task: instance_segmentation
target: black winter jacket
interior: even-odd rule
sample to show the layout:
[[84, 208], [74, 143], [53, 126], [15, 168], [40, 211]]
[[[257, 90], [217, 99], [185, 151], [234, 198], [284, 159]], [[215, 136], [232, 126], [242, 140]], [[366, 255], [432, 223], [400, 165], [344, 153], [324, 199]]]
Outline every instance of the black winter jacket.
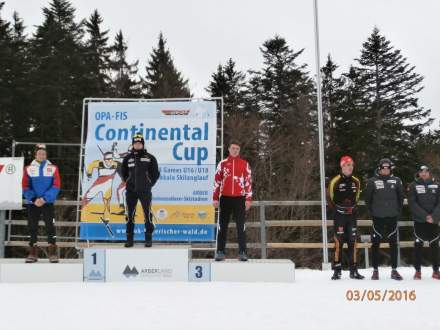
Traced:
[[416, 178], [416, 180], [410, 185], [409, 190], [409, 205], [411, 210], [412, 218], [415, 222], [426, 223], [426, 216], [431, 215], [435, 223], [439, 223], [440, 219], [440, 194], [439, 185], [432, 179], [425, 181], [420, 178]]
[[151, 190], [159, 178], [160, 174], [157, 161], [155, 157], [144, 149], [142, 150], [133, 150], [126, 156], [124, 158], [122, 163], [121, 172], [122, 179], [126, 182], [126, 189], [130, 191], [143, 192], [147, 192]]
[[364, 198], [370, 213], [374, 217], [382, 218], [389, 217], [399, 217], [401, 214], [403, 204], [404, 194], [403, 185], [401, 179], [392, 175], [386, 176], [382, 176], [377, 173], [374, 176], [368, 180], [364, 193]]

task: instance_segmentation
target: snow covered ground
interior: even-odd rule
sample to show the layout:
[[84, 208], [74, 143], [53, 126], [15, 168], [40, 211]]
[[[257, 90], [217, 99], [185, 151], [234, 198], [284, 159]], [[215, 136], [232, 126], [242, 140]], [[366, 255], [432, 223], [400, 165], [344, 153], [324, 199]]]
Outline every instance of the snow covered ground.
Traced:
[[[7, 330], [72, 330], [114, 330], [149, 329], [155, 330], [186, 329], [190, 330], [203, 329], [213, 330], [246, 329], [267, 329], [276, 330], [289, 329], [362, 330], [399, 329], [440, 330], [440, 281], [431, 280], [431, 269], [423, 268], [423, 281], [412, 281], [413, 269], [401, 268], [404, 281], [400, 282], [389, 280], [389, 269], [381, 269], [381, 281], [370, 281], [371, 270], [360, 270], [368, 278], [363, 281], [350, 280], [346, 271], [341, 281], [335, 282], [330, 280], [331, 272], [297, 269], [295, 283], [289, 284], [263, 283], [94, 283], [0, 284], [0, 329]], [[416, 301], [366, 301], [347, 301], [346, 290], [380, 290], [383, 295], [385, 290], [415, 290]]]

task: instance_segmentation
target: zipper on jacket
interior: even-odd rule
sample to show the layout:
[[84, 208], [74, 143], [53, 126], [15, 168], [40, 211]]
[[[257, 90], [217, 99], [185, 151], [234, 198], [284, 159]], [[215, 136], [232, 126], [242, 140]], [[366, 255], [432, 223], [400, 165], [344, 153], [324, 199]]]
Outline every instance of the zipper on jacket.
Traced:
[[235, 159], [233, 159], [233, 163], [232, 166], [233, 164], [232, 179], [232, 195], [234, 195], [234, 189], [235, 181], [234, 183], [235, 169]]
[[40, 163], [39, 164], [39, 176], [42, 177], [44, 176], [44, 167], [46, 166], [46, 162], [45, 160]]
[[135, 155], [135, 159], [134, 176], [134, 186], [136, 191], [138, 190], [137, 183], [137, 177], [138, 175], [137, 176], [138, 169], [137, 171], [138, 165], [137, 155]]

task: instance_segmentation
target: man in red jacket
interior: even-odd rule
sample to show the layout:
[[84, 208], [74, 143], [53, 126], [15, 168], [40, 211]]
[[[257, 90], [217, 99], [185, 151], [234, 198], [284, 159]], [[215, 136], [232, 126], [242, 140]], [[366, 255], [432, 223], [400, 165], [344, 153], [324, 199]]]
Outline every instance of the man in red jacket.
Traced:
[[38, 252], [37, 239], [38, 225], [41, 215], [45, 221], [48, 243], [49, 243], [48, 250], [49, 261], [52, 263], [58, 263], [58, 249], [56, 243], [54, 204], [60, 189], [60, 177], [58, 167], [51, 163], [47, 158], [46, 146], [43, 144], [37, 144], [35, 148], [35, 159], [30, 165], [25, 167], [22, 183], [23, 189], [23, 194], [26, 200], [28, 212], [28, 224], [30, 240], [29, 254], [26, 259], [26, 263], [33, 263], [38, 261]]
[[228, 225], [232, 214], [236, 222], [239, 247], [239, 261], [247, 261], [246, 248], [245, 217], [245, 211], [249, 210], [251, 206], [252, 191], [251, 180], [251, 171], [248, 162], [239, 157], [240, 149], [239, 143], [231, 142], [229, 146], [229, 156], [218, 164], [217, 170], [215, 176], [215, 181], [213, 197], [213, 204], [215, 208], [219, 208], [220, 215], [217, 236], [217, 249], [215, 258], [216, 262], [225, 260], [225, 246], [226, 244]]

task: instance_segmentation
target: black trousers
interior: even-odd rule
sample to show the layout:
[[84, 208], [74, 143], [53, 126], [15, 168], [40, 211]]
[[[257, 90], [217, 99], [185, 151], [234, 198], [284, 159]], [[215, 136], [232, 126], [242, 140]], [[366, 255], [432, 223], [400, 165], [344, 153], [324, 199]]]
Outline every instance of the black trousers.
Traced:
[[220, 209], [219, 224], [217, 240], [217, 251], [224, 252], [227, 238], [228, 227], [231, 215], [232, 215], [236, 223], [237, 232], [239, 248], [239, 252], [246, 252], [246, 243], [245, 220], [245, 197], [236, 197], [220, 196]]
[[414, 266], [417, 271], [421, 271], [422, 257], [422, 251], [424, 242], [428, 242], [430, 247], [431, 252], [431, 256], [432, 266], [434, 271], [439, 271], [439, 261], [438, 257], [439, 243], [439, 228], [438, 224], [422, 223], [414, 222], [415, 248], [415, 259]]
[[397, 254], [398, 249], [397, 244], [397, 226], [398, 218], [396, 217], [381, 218], [373, 217], [372, 247], [372, 260], [373, 268], [377, 269], [379, 265], [380, 250], [380, 244], [382, 240], [387, 240], [390, 246], [391, 264], [393, 269], [397, 268]]
[[29, 241], [29, 245], [32, 246], [37, 242], [38, 227], [38, 223], [42, 216], [45, 223], [45, 227], [47, 238], [48, 244], [55, 244], [56, 242], [55, 228], [54, 224], [55, 220], [54, 215], [54, 205], [47, 203], [40, 207], [33, 204], [27, 204], [28, 218], [28, 227], [30, 239]]
[[355, 216], [352, 214], [342, 214], [336, 211], [335, 211], [333, 216], [334, 222], [334, 232], [335, 252], [334, 256], [333, 269], [338, 270], [342, 269], [342, 258], [343, 246], [344, 242], [347, 243], [348, 249], [349, 264], [350, 270], [354, 270], [356, 268], [357, 260], [357, 222]]
[[151, 236], [154, 230], [154, 226], [151, 215], [150, 210], [152, 195], [151, 191], [143, 192], [139, 192], [128, 190], [126, 190], [126, 194], [127, 214], [128, 212], [126, 228], [127, 240], [132, 241], [134, 237], [135, 217], [136, 207], [139, 200], [143, 210], [144, 215], [145, 231], [145, 238], [147, 241], [147, 236]]

